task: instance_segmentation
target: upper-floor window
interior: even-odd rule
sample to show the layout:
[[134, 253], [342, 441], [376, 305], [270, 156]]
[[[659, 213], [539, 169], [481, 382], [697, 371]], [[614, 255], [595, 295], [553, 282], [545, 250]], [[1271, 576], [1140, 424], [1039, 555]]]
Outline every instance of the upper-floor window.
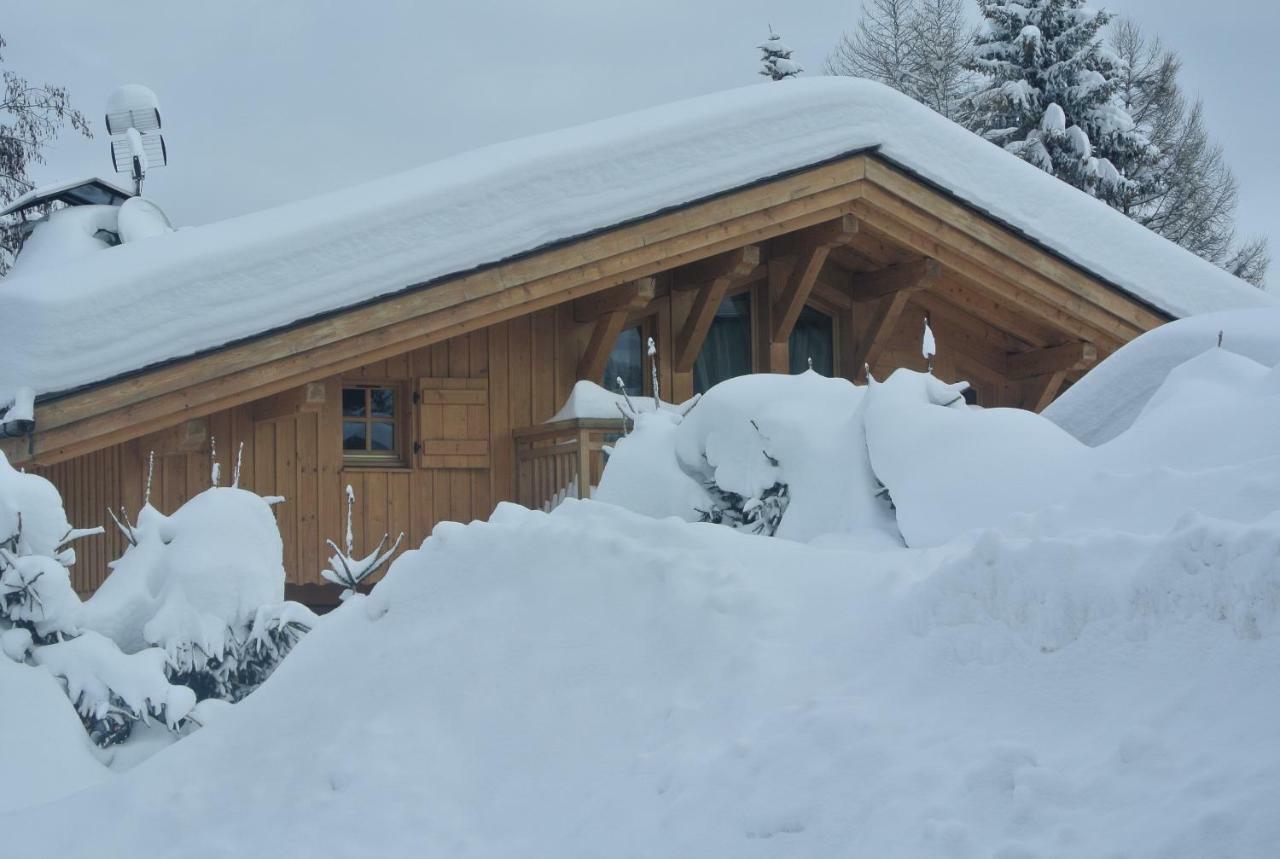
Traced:
[[342, 437], [344, 456], [348, 461], [375, 463], [399, 462], [403, 459], [402, 446], [403, 405], [399, 389], [393, 385], [344, 386], [342, 393]]
[[802, 373], [811, 367], [817, 373], [829, 377], [834, 376], [834, 325], [832, 317], [807, 305], [800, 313], [789, 339], [789, 369], [792, 374]]
[[725, 298], [718, 309], [694, 365], [694, 387], [696, 392], [703, 393], [719, 382], [752, 372], [751, 299], [749, 292], [743, 292]]

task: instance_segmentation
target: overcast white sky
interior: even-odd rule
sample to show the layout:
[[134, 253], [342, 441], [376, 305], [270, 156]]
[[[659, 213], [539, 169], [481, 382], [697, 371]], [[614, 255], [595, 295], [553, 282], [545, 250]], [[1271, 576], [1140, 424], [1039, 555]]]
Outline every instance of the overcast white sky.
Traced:
[[[0, 29], [8, 43], [5, 65], [33, 79], [68, 85], [78, 106], [95, 119], [95, 140], [64, 138], [35, 177], [42, 182], [111, 171], [101, 117], [107, 96], [119, 84], [137, 82], [153, 87], [161, 101], [171, 165], [148, 180], [148, 191], [180, 225], [203, 223], [410, 168], [465, 149], [759, 80], [756, 45], [772, 23], [810, 73], [817, 73], [838, 32], [855, 22], [860, 0], [649, 0], [643, 3], [579, 0], [436, 2], [367, 0], [363, 3], [296, 0], [218, 0], [214, 2], [49, 0], [8, 4]], [[1280, 173], [1274, 153], [1280, 137], [1280, 79], [1274, 45], [1280, 30], [1280, 5], [1268, 0], [1109, 0], [1101, 5], [1136, 18], [1182, 52], [1185, 86], [1205, 99], [1212, 130], [1224, 144], [1242, 185], [1241, 231], [1266, 234], [1280, 259]]]

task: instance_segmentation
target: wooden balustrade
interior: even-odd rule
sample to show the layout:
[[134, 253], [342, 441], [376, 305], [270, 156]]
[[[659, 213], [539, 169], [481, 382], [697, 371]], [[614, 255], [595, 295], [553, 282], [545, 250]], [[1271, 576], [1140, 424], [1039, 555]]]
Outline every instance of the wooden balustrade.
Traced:
[[604, 466], [603, 448], [622, 434], [622, 422], [621, 418], [615, 420], [593, 419], [576, 419], [543, 424], [514, 431], [517, 502], [532, 509], [550, 510], [567, 498], [590, 498], [593, 486], [598, 485]]

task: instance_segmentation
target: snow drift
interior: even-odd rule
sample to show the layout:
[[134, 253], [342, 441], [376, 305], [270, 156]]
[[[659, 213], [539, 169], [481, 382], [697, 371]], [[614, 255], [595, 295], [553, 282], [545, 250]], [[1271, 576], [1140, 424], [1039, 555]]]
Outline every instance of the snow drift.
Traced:
[[[1280, 702], [1280, 483], [1269, 433], [1245, 428], [1223, 445], [1218, 420], [1274, 428], [1280, 407], [1277, 370], [1212, 348], [1182, 363], [1157, 384], [1139, 418], [1107, 444], [1090, 448], [1041, 416], [964, 406], [956, 387], [906, 372], [867, 390], [806, 375], [745, 380], [714, 390], [682, 420], [669, 409], [643, 414], [605, 472], [616, 499], [628, 493], [671, 514], [659, 519], [597, 501], [567, 501], [549, 515], [502, 504], [488, 522], [440, 525], [420, 549], [402, 554], [369, 596], [353, 596], [318, 626], [256, 693], [142, 767], [55, 804], [0, 817], [11, 850], [69, 857], [110, 855], [320, 855], [875, 857], [999, 856], [1272, 857], [1280, 840], [1280, 753], [1274, 721]], [[691, 519], [688, 496], [710, 479], [747, 493], [789, 479], [807, 520], [792, 540], [757, 536]], [[848, 511], [876, 501], [879, 477], [890, 492], [903, 535], [940, 544], [923, 550], [862, 538]], [[84, 820], [94, 837], [61, 824]], [[806, 535], [816, 521], [833, 532]]]

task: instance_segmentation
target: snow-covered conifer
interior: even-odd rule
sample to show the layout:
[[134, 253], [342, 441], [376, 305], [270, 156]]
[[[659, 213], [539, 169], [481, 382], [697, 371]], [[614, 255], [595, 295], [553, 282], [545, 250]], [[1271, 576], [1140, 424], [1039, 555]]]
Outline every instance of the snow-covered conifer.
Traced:
[[758, 73], [775, 81], [784, 80], [798, 76], [803, 70], [792, 58], [792, 51], [770, 27], [770, 34], [768, 39], [757, 46], [762, 53], [761, 61], [763, 66]]
[[989, 139], [1044, 170], [1113, 204], [1141, 190], [1159, 153], [1117, 96], [1122, 77], [1123, 61], [1104, 46], [1100, 30], [1110, 21], [1109, 13], [1089, 6], [1086, 0], [978, 0], [985, 25], [977, 40], [971, 68], [987, 77], [985, 82], [969, 100], [972, 126]]

